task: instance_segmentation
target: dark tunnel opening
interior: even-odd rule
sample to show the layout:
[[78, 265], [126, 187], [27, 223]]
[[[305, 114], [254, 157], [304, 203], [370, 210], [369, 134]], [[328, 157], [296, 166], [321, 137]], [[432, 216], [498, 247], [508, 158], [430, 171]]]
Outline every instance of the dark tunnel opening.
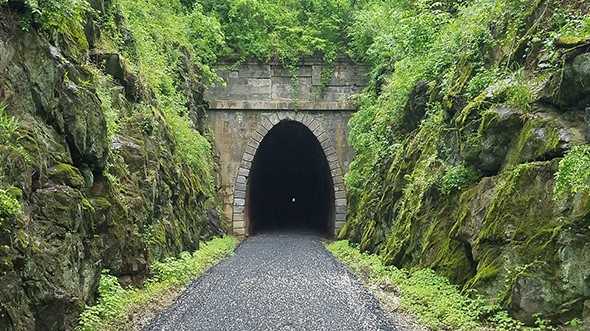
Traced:
[[307, 127], [297, 121], [282, 121], [271, 129], [263, 139], [255, 155], [248, 180], [246, 213], [249, 223], [250, 234], [257, 234], [265, 232], [314, 232], [326, 237], [330, 236], [333, 231], [334, 197], [333, 185], [330, 169], [323, 150], [317, 139]]

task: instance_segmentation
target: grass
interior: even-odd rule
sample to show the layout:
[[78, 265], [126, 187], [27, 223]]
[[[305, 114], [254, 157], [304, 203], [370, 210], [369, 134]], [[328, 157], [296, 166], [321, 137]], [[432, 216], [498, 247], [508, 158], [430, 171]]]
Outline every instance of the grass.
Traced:
[[[457, 286], [450, 284], [448, 280], [429, 269], [422, 269], [411, 272], [399, 269], [393, 266], [384, 266], [379, 255], [365, 253], [361, 253], [359, 249], [350, 245], [347, 240], [329, 243], [326, 247], [333, 255], [368, 283], [372, 287], [377, 286], [399, 297], [400, 306], [402, 310], [416, 316], [418, 321], [433, 330], [495, 330], [502, 331], [521, 330], [526, 331], [561, 330], [550, 325], [548, 321], [538, 316], [534, 327], [526, 327], [520, 322], [513, 319], [500, 306], [487, 304], [476, 292], [462, 293]], [[573, 320], [565, 324], [570, 326], [569, 330], [584, 330], [580, 320]]]
[[160, 300], [171, 292], [178, 292], [192, 280], [202, 275], [206, 270], [232, 255], [237, 243], [235, 238], [228, 236], [221, 238], [216, 238], [206, 243], [197, 251], [193, 253], [183, 252], [176, 258], [169, 258], [162, 262], [155, 263], [152, 267], [155, 273], [153, 277], [147, 280], [142, 288], [134, 288], [124, 289], [119, 283], [117, 278], [109, 274], [109, 270], [103, 270], [99, 286], [99, 296], [96, 306], [87, 306], [80, 316], [80, 322], [76, 330], [85, 331], [129, 330], [131, 326], [130, 316], [135, 312], [149, 310], [153, 304], [158, 305]]
[[378, 255], [373, 254], [361, 253], [359, 249], [350, 246], [347, 240], [335, 242], [327, 245], [327, 249], [337, 258], [355, 272], [365, 276], [370, 284], [374, 284], [384, 288], [390, 288], [400, 296], [400, 308], [416, 316], [419, 322], [434, 330], [475, 330], [479, 325], [476, 314], [471, 307], [475, 300], [470, 299], [460, 293], [458, 289], [442, 277], [438, 276], [431, 270], [421, 270], [410, 274], [393, 266], [385, 266]]

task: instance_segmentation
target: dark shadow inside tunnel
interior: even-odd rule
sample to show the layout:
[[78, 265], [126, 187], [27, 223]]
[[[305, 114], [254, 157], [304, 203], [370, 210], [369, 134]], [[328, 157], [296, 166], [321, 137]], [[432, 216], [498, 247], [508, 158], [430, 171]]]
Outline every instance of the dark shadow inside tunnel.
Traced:
[[330, 236], [333, 231], [334, 199], [333, 184], [330, 169], [323, 150], [317, 139], [307, 127], [297, 121], [282, 121], [273, 127], [262, 140], [253, 160], [248, 181], [246, 210], [250, 234], [258, 234], [264, 232], [281, 232], [286, 231], [307, 232], [312, 231], [326, 237]]

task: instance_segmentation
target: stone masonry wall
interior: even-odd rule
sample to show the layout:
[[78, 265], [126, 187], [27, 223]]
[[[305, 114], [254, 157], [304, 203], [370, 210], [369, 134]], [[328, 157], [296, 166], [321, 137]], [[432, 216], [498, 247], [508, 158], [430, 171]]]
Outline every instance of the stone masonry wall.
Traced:
[[[267, 132], [280, 121], [287, 119], [298, 121], [307, 126], [316, 137], [324, 150], [332, 172], [335, 197], [335, 235], [345, 222], [346, 208], [346, 192], [343, 178], [353, 157], [353, 150], [347, 146], [348, 132], [348, 121], [356, 109], [352, 101], [353, 95], [361, 91], [367, 81], [368, 66], [356, 64], [346, 58], [339, 58], [335, 63], [331, 78], [328, 83], [322, 87], [322, 71], [325, 67], [319, 58], [309, 58], [301, 61], [298, 70], [297, 83], [298, 93], [292, 91], [295, 85], [289, 72], [278, 64], [249, 61], [228, 70], [231, 61], [221, 61], [218, 66], [218, 73], [226, 83], [226, 87], [218, 86], [208, 89], [204, 95], [210, 106], [209, 119], [214, 135], [221, 168], [220, 175], [221, 191], [226, 227], [237, 236], [247, 235], [247, 226], [244, 211], [246, 186], [249, 169], [257, 148]], [[320, 96], [318, 91], [323, 88], [323, 92]]]

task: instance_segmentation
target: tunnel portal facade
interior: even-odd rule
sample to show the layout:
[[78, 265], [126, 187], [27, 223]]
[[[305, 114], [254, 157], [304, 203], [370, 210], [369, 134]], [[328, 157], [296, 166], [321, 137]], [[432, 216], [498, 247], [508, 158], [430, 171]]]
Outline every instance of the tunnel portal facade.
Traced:
[[348, 145], [348, 122], [356, 108], [351, 101], [351, 96], [361, 91], [366, 84], [367, 66], [355, 64], [350, 59], [342, 58], [334, 63], [332, 77], [328, 85], [321, 82], [323, 64], [320, 59], [309, 58], [301, 61], [295, 87], [290, 73], [277, 64], [247, 61], [234, 68], [222, 62], [218, 65], [218, 74], [226, 81], [227, 87], [217, 86], [207, 90], [205, 96], [210, 106], [208, 115], [215, 140], [215, 148], [220, 164], [219, 180], [226, 228], [233, 234], [240, 237], [267, 231], [296, 229], [314, 231], [326, 237], [335, 237], [344, 224], [347, 210], [346, 192], [343, 176], [353, 158], [353, 151]]

